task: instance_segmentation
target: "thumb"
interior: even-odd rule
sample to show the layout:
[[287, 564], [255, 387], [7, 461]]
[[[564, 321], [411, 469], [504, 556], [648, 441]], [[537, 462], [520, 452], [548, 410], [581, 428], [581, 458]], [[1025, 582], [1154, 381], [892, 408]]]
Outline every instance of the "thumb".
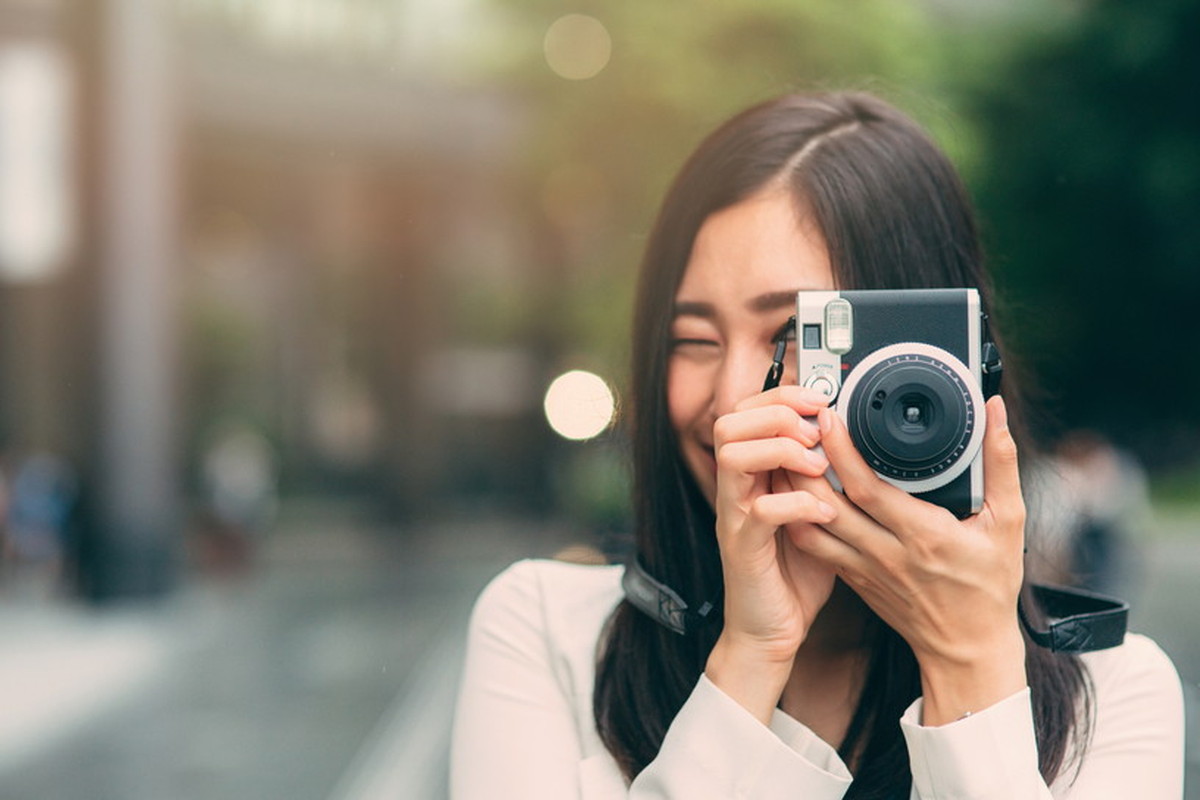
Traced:
[[1002, 397], [996, 396], [987, 401], [986, 407], [987, 425], [983, 444], [984, 488], [984, 505], [996, 522], [1005, 527], [1011, 525], [1023, 529], [1025, 510], [1021, 487], [1017, 446], [1010, 431], [1006, 406]]

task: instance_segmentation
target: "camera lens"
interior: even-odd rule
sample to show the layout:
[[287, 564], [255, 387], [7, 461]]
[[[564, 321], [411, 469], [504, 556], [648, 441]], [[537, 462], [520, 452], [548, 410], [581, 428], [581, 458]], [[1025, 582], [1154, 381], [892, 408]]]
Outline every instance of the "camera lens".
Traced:
[[870, 368], [861, 378], [852, 396], [845, 400], [848, 429], [856, 446], [876, 471], [899, 480], [921, 480], [943, 473], [964, 455], [974, 429], [975, 409], [966, 382], [967, 376], [938, 358], [923, 354], [899, 354], [881, 361]]
[[915, 433], [922, 431], [930, 422], [930, 405], [928, 399], [917, 394], [911, 394], [902, 399], [900, 406], [902, 417], [903, 428], [906, 432]]

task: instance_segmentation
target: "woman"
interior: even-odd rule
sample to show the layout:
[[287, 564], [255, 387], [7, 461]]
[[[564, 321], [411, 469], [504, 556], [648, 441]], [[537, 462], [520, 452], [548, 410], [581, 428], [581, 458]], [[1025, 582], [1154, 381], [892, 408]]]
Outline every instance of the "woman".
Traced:
[[[1079, 657], [1049, 653], [1024, 638], [1016, 603], [1023, 585], [1024, 507], [1018, 474], [1014, 385], [986, 405], [984, 507], [964, 520], [881, 481], [856, 452], [843, 425], [818, 393], [797, 386], [791, 372], [777, 389], [761, 391], [775, 337], [801, 289], [978, 287], [986, 309], [992, 306], [969, 201], [950, 163], [914, 123], [879, 99], [856, 94], [786, 96], [743, 112], [711, 135], [685, 165], [665, 200], [643, 263], [635, 317], [633, 374], [636, 564], [693, 609], [681, 635], [622, 597], [622, 568], [522, 561], [497, 578], [480, 598], [473, 618], [453, 746], [452, 793], [455, 798], [1006, 798], [1178, 798], [1182, 782], [1182, 704], [1178, 679], [1168, 658], [1148, 639], [1130, 635], [1120, 647]], [[844, 490], [835, 492], [824, 475], [831, 466]]]

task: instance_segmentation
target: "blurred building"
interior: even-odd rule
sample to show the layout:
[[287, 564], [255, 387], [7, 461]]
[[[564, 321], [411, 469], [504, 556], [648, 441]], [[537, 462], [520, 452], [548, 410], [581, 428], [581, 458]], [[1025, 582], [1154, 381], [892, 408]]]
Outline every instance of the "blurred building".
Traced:
[[51, 451], [76, 466], [81, 494], [72, 543], [80, 589], [97, 598], [155, 595], [176, 582], [206, 452], [230, 425], [256, 431], [270, 447], [284, 491], [349, 491], [374, 497], [400, 519], [421, 515], [465, 480], [512, 489], [514, 460], [529, 459], [543, 443], [532, 389], [543, 369], [536, 348], [456, 348], [454, 297], [478, 275], [501, 281], [521, 248], [504, 200], [509, 166], [519, 146], [521, 114], [511, 97], [463, 76], [482, 23], [470, 2], [146, 0], [9, 0], [0, 6], [0, 387], [0, 455]]

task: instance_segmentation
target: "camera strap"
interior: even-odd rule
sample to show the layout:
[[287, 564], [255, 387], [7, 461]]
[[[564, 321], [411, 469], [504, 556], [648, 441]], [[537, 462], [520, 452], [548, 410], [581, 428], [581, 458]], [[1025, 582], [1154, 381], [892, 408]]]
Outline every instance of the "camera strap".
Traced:
[[[1048, 618], [1047, 630], [1039, 630], [1031, 623], [1022, 602], [1018, 601], [1018, 614], [1022, 625], [1032, 641], [1040, 647], [1059, 653], [1083, 653], [1115, 647], [1123, 643], [1126, 630], [1129, 605], [1125, 601], [1080, 589], [1033, 584], [1030, 588], [1035, 601]], [[653, 578], [636, 557], [627, 563], [621, 582], [625, 597], [634, 607], [664, 627], [680, 635], [686, 635], [715, 618], [712, 614], [716, 607], [714, 601], [706, 601], [694, 610], [675, 590]]]
[[681, 635], [685, 635], [710, 619], [710, 614], [716, 607], [715, 603], [707, 601], [694, 610], [671, 588], [653, 578], [642, 566], [639, 559], [635, 557], [627, 563], [622, 580], [622, 586], [627, 600], [637, 609], [670, 630]]
[[1039, 646], [1059, 653], [1083, 653], [1115, 647], [1123, 643], [1127, 627], [1129, 604], [1123, 600], [1076, 588], [1032, 584], [1030, 588], [1038, 605], [1048, 618], [1046, 630], [1038, 630], [1031, 623], [1022, 603], [1018, 601], [1018, 613], [1023, 627], [1033, 642]]
[[775, 348], [772, 362], [765, 379], [762, 391], [766, 392], [778, 386], [784, 373], [784, 359], [787, 351], [788, 337], [795, 335], [796, 325], [796, 316], [792, 315], [772, 338]]

